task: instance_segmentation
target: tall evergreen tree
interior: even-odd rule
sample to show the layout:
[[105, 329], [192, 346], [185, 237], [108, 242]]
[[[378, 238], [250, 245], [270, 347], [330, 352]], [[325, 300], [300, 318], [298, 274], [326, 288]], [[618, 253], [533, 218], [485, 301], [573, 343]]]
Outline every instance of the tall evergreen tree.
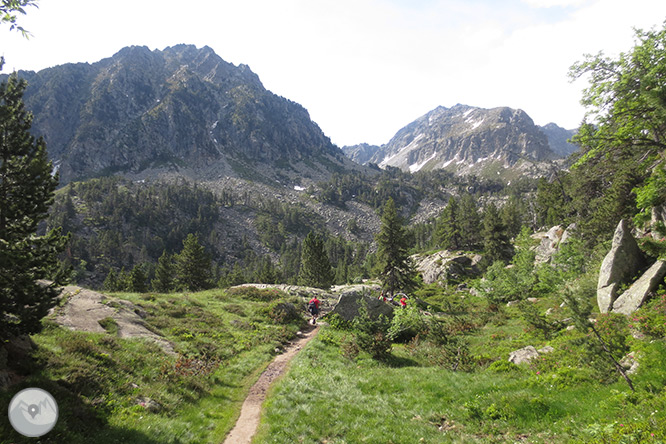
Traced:
[[22, 99], [26, 83], [14, 74], [7, 81], [0, 84], [0, 336], [5, 338], [9, 335], [30, 334], [39, 331], [41, 327], [40, 320], [55, 303], [57, 282], [45, 285], [37, 280], [51, 278], [58, 267], [58, 255], [63, 249], [68, 238], [61, 236], [60, 229], [52, 229], [42, 236], [36, 234], [39, 223], [45, 219], [57, 184], [57, 177], [52, 176], [52, 164], [48, 160], [46, 146], [42, 139], [35, 140], [30, 134], [32, 115], [26, 111]]
[[438, 219], [436, 233], [437, 241], [440, 247], [450, 250], [459, 250], [462, 246], [462, 240], [460, 226], [460, 214], [458, 202], [455, 197], [451, 197], [447, 205]]
[[310, 231], [303, 242], [301, 257], [301, 267], [299, 272], [298, 281], [300, 285], [309, 286], [326, 289], [330, 288], [334, 279], [333, 271], [328, 256], [324, 247], [324, 243], [322, 237]]
[[158, 261], [155, 271], [155, 277], [151, 282], [152, 288], [156, 291], [166, 293], [172, 291], [174, 288], [174, 266], [172, 256], [170, 255], [164, 250]]
[[190, 233], [183, 242], [183, 248], [180, 253], [175, 256], [175, 269], [176, 281], [181, 288], [192, 291], [196, 291], [209, 288], [211, 279], [211, 259], [199, 241], [198, 235]]
[[471, 250], [478, 247], [481, 241], [481, 222], [477, 203], [471, 194], [463, 194], [460, 200], [459, 207], [459, 218], [461, 242], [462, 242], [461, 248], [465, 248]]
[[402, 220], [399, 216], [393, 199], [389, 198], [383, 209], [380, 232], [376, 237], [378, 247], [377, 256], [380, 275], [383, 290], [390, 294], [394, 294], [399, 291], [412, 291], [416, 286], [416, 272], [409, 256], [409, 239]]
[[489, 203], [484, 210], [483, 229], [484, 260], [487, 264], [491, 264], [497, 261], [507, 262], [513, 255], [513, 251], [506, 227], [502, 221], [498, 209], [494, 204]]

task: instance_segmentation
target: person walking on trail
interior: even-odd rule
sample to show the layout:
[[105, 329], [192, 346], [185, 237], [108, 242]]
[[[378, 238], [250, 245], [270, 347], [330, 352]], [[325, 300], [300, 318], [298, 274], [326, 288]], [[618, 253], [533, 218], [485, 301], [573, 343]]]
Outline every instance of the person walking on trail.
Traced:
[[312, 317], [310, 323], [315, 326], [319, 313], [319, 309], [320, 303], [315, 294], [308, 304], [308, 311], [311, 315]]
[[400, 305], [402, 308], [406, 308], [407, 303], [407, 299], [408, 299], [406, 295], [403, 295], [400, 300]]

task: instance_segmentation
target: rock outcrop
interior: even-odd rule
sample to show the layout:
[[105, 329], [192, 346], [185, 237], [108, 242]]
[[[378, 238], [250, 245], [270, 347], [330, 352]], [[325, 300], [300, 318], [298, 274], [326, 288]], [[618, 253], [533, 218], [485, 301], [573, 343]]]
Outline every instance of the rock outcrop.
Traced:
[[[459, 175], [472, 174], [478, 175], [491, 174], [495, 175], [505, 169], [517, 169], [524, 175], [543, 176], [552, 168], [550, 161], [566, 157], [574, 147], [565, 145], [571, 133], [552, 124], [545, 130], [535, 125], [532, 119], [523, 111], [505, 107], [485, 109], [459, 104], [451, 108], [438, 107], [399, 130], [388, 143], [379, 147], [361, 146], [347, 147], [345, 153], [358, 160], [377, 164], [381, 167], [393, 166], [411, 172], [445, 169]], [[554, 142], [557, 146], [557, 151], [551, 147]]]
[[604, 259], [601, 266], [597, 289], [597, 301], [601, 313], [608, 313], [612, 308], [614, 303], [618, 296], [617, 292], [621, 285], [630, 282], [642, 268], [644, 264], [644, 259], [636, 241], [632, 235], [627, 220], [622, 220], [618, 225], [614, 235], [611, 249]]
[[422, 275], [425, 284], [429, 284], [441, 281], [445, 282], [452, 281], [457, 281], [464, 277], [477, 276], [479, 273], [478, 264], [481, 259], [480, 255], [469, 255], [443, 250], [430, 255], [413, 255], [412, 259], [418, 272]]
[[74, 330], [103, 333], [107, 330], [101, 324], [108, 319], [112, 319], [117, 325], [119, 337], [128, 338], [144, 338], [154, 342], [162, 348], [166, 353], [174, 353], [171, 343], [155, 333], [147, 329], [141, 315], [141, 310], [128, 301], [117, 300], [111, 299], [100, 293], [74, 286], [63, 287], [62, 295], [66, 300], [64, 306], [55, 310], [55, 321], [64, 327]]
[[379, 318], [379, 316], [383, 315], [390, 319], [393, 317], [393, 313], [394, 307], [387, 303], [376, 298], [365, 295], [357, 291], [348, 291], [341, 294], [339, 299], [335, 307], [330, 314], [338, 314], [343, 320], [350, 321], [356, 318], [359, 314], [359, 309], [365, 305], [369, 317], [374, 320]]
[[628, 289], [618, 297], [613, 304], [612, 308], [612, 312], [628, 315], [637, 310], [659, 286], [663, 281], [666, 274], [666, 262], [662, 261], [657, 261]]

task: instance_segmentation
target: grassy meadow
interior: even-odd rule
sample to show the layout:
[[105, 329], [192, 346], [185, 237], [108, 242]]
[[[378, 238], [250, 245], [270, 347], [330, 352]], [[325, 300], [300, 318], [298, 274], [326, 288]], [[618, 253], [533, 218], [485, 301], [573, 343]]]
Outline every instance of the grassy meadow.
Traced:
[[[521, 306], [492, 305], [488, 299], [433, 286], [423, 289], [419, 295], [429, 306], [427, 314], [414, 308], [399, 311], [391, 323], [365, 319], [348, 324], [333, 316], [320, 326], [321, 331], [291, 363], [290, 371], [274, 385], [265, 404], [262, 422], [253, 443], [394, 443], [573, 443], [666, 442], [666, 343], [666, 295], [657, 298], [630, 318], [595, 314], [597, 328], [617, 351], [636, 356], [641, 364], [632, 377], [635, 393], [601, 355], [589, 333], [566, 327], [570, 312], [556, 297], [545, 297]], [[275, 354], [275, 348], [289, 340], [303, 324], [300, 316], [289, 317], [280, 308], [284, 301], [302, 305], [302, 300], [274, 290], [238, 289], [179, 294], [112, 294], [109, 300], [127, 299], [144, 311], [147, 326], [173, 343], [175, 354], [168, 354], [156, 344], [142, 339], [120, 339], [112, 321], [105, 322], [106, 334], [72, 332], [46, 319], [44, 331], [32, 338], [38, 347], [33, 356], [16, 365], [30, 375], [9, 393], [0, 393], [4, 403], [19, 389], [36, 385], [50, 391], [59, 402], [60, 416], [55, 429], [38, 441], [44, 443], [89, 442], [92, 436], [99, 443], [220, 443], [233, 426], [248, 389]], [[528, 345], [554, 348], [528, 364], [515, 365], [507, 361], [510, 352]], [[12, 431], [5, 416], [0, 418], [1, 443], [34, 442]], [[529, 314], [542, 313], [551, 308], [546, 328]]]
[[[9, 392], [0, 392], [0, 397], [7, 406], [13, 394], [26, 387], [40, 387], [50, 392], [59, 403], [59, 419], [54, 429], [38, 441], [42, 443], [88, 443], [93, 436], [96, 443], [198, 443], [221, 442], [235, 423], [248, 389], [275, 355], [275, 349], [294, 337], [303, 320], [286, 318], [276, 307], [282, 302], [300, 303], [277, 290], [249, 290], [234, 293], [220, 290], [181, 294], [112, 294], [109, 303], [116, 299], [129, 300], [146, 312], [146, 325], [173, 343], [175, 354], [168, 354], [155, 343], [140, 339], [124, 339], [117, 337], [112, 322], [108, 322], [107, 334], [76, 332], [62, 328], [46, 318], [44, 331], [32, 338], [38, 347], [33, 356], [18, 364], [19, 371], [32, 374]], [[10, 426], [6, 415], [0, 415], [0, 443], [35, 442], [16, 433]]]

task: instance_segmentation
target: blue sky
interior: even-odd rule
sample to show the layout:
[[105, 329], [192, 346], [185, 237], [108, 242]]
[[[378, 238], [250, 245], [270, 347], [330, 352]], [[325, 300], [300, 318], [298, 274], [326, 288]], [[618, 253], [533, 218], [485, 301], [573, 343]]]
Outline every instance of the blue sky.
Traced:
[[5, 71], [16, 69], [36, 70], [69, 62], [94, 62], [110, 56], [127, 45], [145, 45], [154, 50], [181, 43], [211, 46], [220, 57], [233, 64], [248, 64], [270, 91], [302, 104], [331, 140], [338, 145], [361, 143], [385, 144], [400, 128], [439, 105], [449, 107], [459, 103], [487, 108], [506, 106], [525, 110], [539, 125], [554, 122], [569, 129], [578, 126], [585, 113], [579, 103], [584, 82], [569, 83], [567, 69], [586, 54], [601, 51], [611, 55], [633, 47], [633, 27], [648, 29], [662, 24], [666, 18], [666, 0], [439, 0], [200, 0], [194, 3], [171, 0], [39, 0], [39, 9], [31, 8], [19, 22], [33, 34], [29, 41], [7, 30], [0, 30], [0, 52], [6, 57]]

